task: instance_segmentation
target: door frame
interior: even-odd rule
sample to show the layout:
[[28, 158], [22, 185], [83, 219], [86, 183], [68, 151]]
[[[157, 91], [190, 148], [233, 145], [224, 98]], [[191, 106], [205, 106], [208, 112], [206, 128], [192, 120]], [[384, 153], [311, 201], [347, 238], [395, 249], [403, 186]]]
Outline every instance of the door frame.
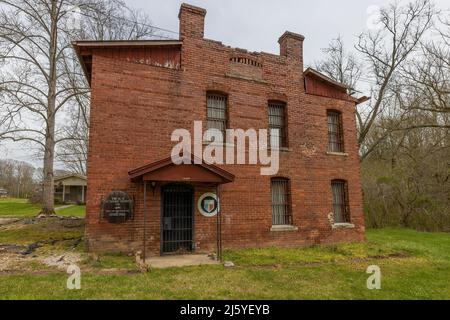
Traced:
[[187, 188], [185, 189], [189, 189], [192, 194], [192, 207], [191, 211], [192, 217], [192, 229], [191, 227], [192, 241], [191, 249], [190, 253], [194, 253], [196, 248], [195, 243], [195, 189], [193, 185], [187, 183], [177, 182], [170, 182], [172, 183], [167, 183], [161, 186], [160, 189], [161, 194], [160, 201], [161, 201], [160, 208], [160, 256], [167, 255], [175, 255], [169, 252], [164, 252], [163, 248], [164, 240], [164, 202], [165, 188], [172, 186], [182, 186]]

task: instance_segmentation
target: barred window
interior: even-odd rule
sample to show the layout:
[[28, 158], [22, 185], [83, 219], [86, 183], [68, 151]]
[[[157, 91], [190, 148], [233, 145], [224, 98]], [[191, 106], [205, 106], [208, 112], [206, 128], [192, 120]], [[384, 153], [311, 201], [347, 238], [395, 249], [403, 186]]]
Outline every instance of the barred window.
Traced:
[[343, 130], [342, 117], [341, 113], [337, 111], [329, 110], [327, 111], [328, 127], [328, 141], [329, 139], [328, 151], [333, 152], [344, 152]]
[[270, 147], [275, 149], [285, 147], [287, 147], [286, 126], [285, 112], [286, 104], [279, 102], [269, 102], [268, 110], [269, 118], [269, 139], [268, 143]]
[[332, 187], [333, 203], [334, 223], [350, 223], [350, 216], [348, 190], [348, 185], [346, 181], [342, 180], [333, 180], [331, 185]]
[[279, 178], [275, 178], [271, 180], [272, 206], [272, 225], [292, 225], [292, 218], [290, 202], [290, 184], [288, 179]]
[[226, 139], [227, 119], [227, 96], [225, 95], [213, 93], [207, 93], [207, 129], [216, 129], [222, 132], [224, 141]]

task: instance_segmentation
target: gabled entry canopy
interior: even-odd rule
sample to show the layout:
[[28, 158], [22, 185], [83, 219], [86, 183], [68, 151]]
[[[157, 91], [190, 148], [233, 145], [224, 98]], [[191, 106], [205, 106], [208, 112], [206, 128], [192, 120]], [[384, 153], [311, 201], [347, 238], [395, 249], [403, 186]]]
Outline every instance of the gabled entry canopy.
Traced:
[[226, 184], [234, 181], [234, 175], [218, 167], [204, 162], [192, 155], [186, 155], [187, 159], [191, 159], [190, 164], [182, 164], [178, 165], [174, 164], [171, 157], [161, 160], [152, 163], [133, 170], [129, 172], [130, 178], [134, 181], [145, 181], [168, 182], [196, 182], [205, 183]]

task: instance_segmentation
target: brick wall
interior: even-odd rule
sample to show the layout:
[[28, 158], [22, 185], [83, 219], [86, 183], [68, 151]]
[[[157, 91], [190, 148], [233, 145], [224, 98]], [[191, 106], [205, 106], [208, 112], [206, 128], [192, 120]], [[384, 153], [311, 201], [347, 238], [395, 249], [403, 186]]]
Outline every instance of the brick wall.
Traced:
[[[185, 5], [180, 12], [180, 30], [183, 43], [181, 48], [173, 48], [176, 57], [181, 49], [181, 67], [175, 68], [137, 63], [143, 52], [130, 48], [125, 56], [137, 59], [122, 59], [110, 54], [105, 49], [93, 51], [91, 124], [88, 166], [88, 186], [86, 239], [88, 248], [95, 251], [118, 251], [129, 252], [143, 249], [143, 183], [129, 181], [128, 171], [149, 163], [168, 157], [173, 146], [170, 136], [174, 129], [183, 128], [193, 131], [194, 120], [206, 120], [206, 93], [211, 90], [228, 94], [229, 128], [260, 129], [268, 127], [268, 100], [281, 100], [287, 103], [288, 133], [289, 148], [280, 154], [280, 176], [289, 178], [291, 182], [293, 220], [298, 231], [270, 232], [272, 222], [271, 209], [270, 176], [260, 176], [260, 167], [256, 165], [234, 165], [221, 167], [237, 176], [233, 183], [221, 186], [221, 199], [223, 219], [222, 234], [224, 248], [272, 246], [292, 246], [345, 241], [360, 241], [364, 239], [364, 225], [355, 116], [355, 102], [313, 95], [305, 93], [302, 52], [303, 37], [287, 32], [280, 40], [280, 55], [253, 53], [228, 47], [218, 42], [202, 38], [205, 11]], [[136, 198], [136, 218], [123, 224], [114, 225], [100, 219], [100, 202], [112, 190], [125, 190]], [[332, 208], [331, 182], [334, 178], [348, 180], [351, 219], [355, 227], [351, 229], [333, 229], [327, 217]], [[196, 208], [198, 197], [205, 192], [214, 192], [215, 188], [196, 184], [195, 189], [195, 242], [198, 252], [214, 251], [216, 244], [216, 219], [201, 217]], [[150, 254], [160, 254], [160, 219], [161, 213], [160, 184], [148, 193], [147, 247]], [[344, 138], [347, 155], [327, 155], [327, 109], [340, 110], [343, 116]]]

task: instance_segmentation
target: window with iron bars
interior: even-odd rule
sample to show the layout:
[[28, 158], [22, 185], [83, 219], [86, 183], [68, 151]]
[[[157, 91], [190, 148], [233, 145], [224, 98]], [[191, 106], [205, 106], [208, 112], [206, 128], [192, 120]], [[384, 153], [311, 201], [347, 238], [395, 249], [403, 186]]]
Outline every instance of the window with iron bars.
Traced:
[[288, 179], [278, 178], [271, 179], [272, 208], [272, 225], [293, 225], [292, 217], [290, 201], [291, 201], [290, 188], [290, 183]]
[[328, 138], [329, 142], [328, 149], [329, 152], [336, 152], [343, 153], [344, 151], [343, 131], [342, 116], [340, 112], [331, 110], [327, 110], [328, 128]]
[[348, 183], [343, 180], [333, 180], [331, 184], [332, 187], [333, 205], [334, 223], [350, 223], [349, 197], [348, 196]]
[[286, 122], [285, 111], [286, 105], [281, 102], [269, 102], [268, 108], [269, 120], [269, 135], [268, 144], [270, 148], [278, 149], [287, 147]]
[[[216, 129], [220, 131], [223, 135], [224, 142], [226, 138], [227, 121], [228, 123], [227, 114], [227, 96], [222, 94], [208, 93], [207, 96], [207, 129]], [[213, 137], [207, 137], [207, 141], [211, 141]]]

